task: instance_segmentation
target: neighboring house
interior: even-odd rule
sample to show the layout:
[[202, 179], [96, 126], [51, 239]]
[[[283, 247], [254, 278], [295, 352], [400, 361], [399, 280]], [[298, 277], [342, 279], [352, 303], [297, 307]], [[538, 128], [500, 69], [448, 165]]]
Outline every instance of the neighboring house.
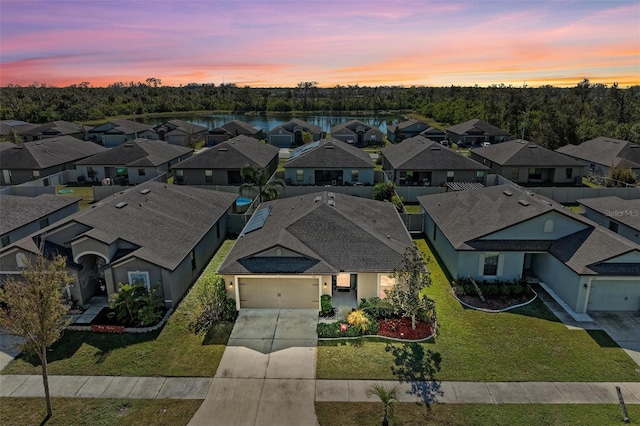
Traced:
[[524, 140], [513, 140], [502, 143], [471, 150], [471, 159], [490, 167], [492, 173], [498, 174], [518, 184], [540, 184], [581, 185], [584, 164], [573, 158]]
[[317, 141], [324, 137], [323, 131], [320, 127], [299, 119], [294, 119], [290, 121], [274, 128], [267, 133], [267, 142], [280, 148], [286, 148], [299, 146], [303, 144], [303, 132], [309, 133], [311, 137], [311, 141]]
[[640, 244], [640, 199], [625, 200], [615, 196], [608, 196], [598, 198], [580, 199], [576, 201], [581, 205], [581, 213], [586, 217], [637, 244]]
[[135, 139], [116, 147], [76, 162], [76, 168], [79, 176], [83, 176], [88, 181], [101, 181], [106, 178], [113, 180], [118, 184], [138, 184], [152, 179], [164, 173], [169, 172], [171, 166], [191, 157], [193, 149], [187, 147], [172, 145], [165, 141], [141, 139]]
[[63, 196], [58, 196], [51, 194], [42, 194], [35, 197], [28, 197], [8, 195], [0, 195], [0, 248], [4, 247], [46, 227], [78, 211], [80, 198]]
[[122, 144], [128, 141], [140, 138], [155, 140], [159, 139], [158, 133], [149, 125], [125, 119], [119, 119], [102, 124], [88, 131], [88, 139], [107, 147], [114, 147]]
[[496, 143], [504, 142], [510, 138], [510, 133], [479, 119], [474, 119], [446, 128], [446, 133], [449, 140], [459, 145], [468, 146], [477, 146], [482, 144], [483, 142]]
[[398, 143], [403, 140], [417, 136], [431, 127], [427, 124], [414, 119], [411, 119], [406, 121], [398, 123], [393, 125], [387, 126], [387, 137], [391, 143]]
[[152, 128], [158, 133], [159, 139], [170, 143], [170, 144], [187, 146], [191, 147], [194, 146], [196, 141], [204, 141], [205, 136], [208, 131], [208, 128], [203, 126], [181, 120], [170, 120]]
[[13, 133], [19, 136], [21, 136], [23, 132], [27, 131], [38, 126], [38, 124], [33, 124], [18, 120], [0, 120], [0, 136], [4, 138], [9, 136]]
[[351, 121], [331, 127], [330, 131], [331, 137], [352, 145], [359, 147], [364, 147], [374, 145], [380, 145], [384, 143], [383, 138], [383, 134], [377, 127], [371, 126], [358, 120], [351, 120]]
[[238, 195], [210, 190], [164, 184], [156, 182], [146, 182], [100, 202], [89, 209], [84, 209], [66, 218], [12, 244], [0, 251], [0, 279], [9, 275], [19, 274], [25, 263], [43, 248], [46, 257], [60, 254], [66, 257], [68, 272], [74, 276], [74, 282], [69, 289], [71, 296], [84, 306], [94, 295], [109, 296], [117, 291], [119, 283], [140, 282], [150, 289], [156, 288], [166, 307], [175, 307], [206, 266], [226, 236], [228, 215]]
[[241, 135], [207, 149], [172, 167], [174, 175], [174, 183], [189, 185], [240, 185], [244, 182], [241, 176], [241, 168], [250, 165], [266, 169], [271, 176], [278, 168], [278, 159], [279, 149], [271, 145], [265, 144], [251, 137]]
[[71, 136], [81, 140], [87, 140], [88, 132], [91, 128], [81, 124], [65, 121], [55, 121], [49, 123], [38, 125], [35, 127], [26, 129], [18, 133], [27, 141], [31, 141], [64, 136]]
[[439, 129], [432, 127], [430, 127], [420, 133], [419, 135], [437, 142], [442, 143], [442, 141], [446, 141], [447, 140], [447, 136], [445, 132]]
[[321, 294], [335, 295], [339, 292], [355, 307], [361, 298], [385, 297], [384, 290], [393, 286], [396, 281], [388, 276], [401, 264], [404, 251], [413, 245], [411, 238], [394, 206], [390, 203], [328, 192], [320, 192], [262, 203], [245, 227], [217, 272], [224, 277], [228, 294], [236, 300], [237, 308], [296, 308], [319, 309]]
[[326, 138], [319, 141], [306, 144], [293, 150], [288, 160], [284, 164], [286, 185], [372, 185], [374, 181], [374, 164], [369, 154], [362, 150], [334, 138]]
[[533, 194], [516, 185], [501, 185], [470, 191], [423, 196], [417, 197], [425, 214], [425, 235], [436, 250], [452, 277], [472, 277], [477, 280], [513, 280], [523, 277], [534, 278], [546, 284], [574, 311], [580, 313], [591, 311], [639, 311], [640, 304], [640, 246], [545, 197]]
[[264, 139], [264, 134], [263, 129], [246, 122], [238, 120], [234, 120], [214, 129], [208, 131], [208, 133], [205, 137], [205, 141], [206, 145], [214, 145], [241, 135], [248, 136], [259, 140]]
[[558, 152], [565, 154], [583, 162], [588, 167], [588, 171], [599, 176], [609, 176], [611, 167], [620, 166], [626, 168], [631, 168], [636, 174], [636, 176], [640, 176], [640, 144], [635, 143], [628, 141], [603, 137], [599, 137], [594, 139], [586, 141], [578, 145], [566, 145], [557, 149]]
[[10, 147], [1, 150], [0, 161], [0, 169], [2, 173], [0, 185], [15, 185], [46, 177], [62, 171], [75, 169], [75, 163], [79, 160], [107, 150], [94, 143], [80, 140], [71, 136], [62, 136], [55, 138], [51, 138], [14, 145], [7, 143], [1, 144]]
[[383, 169], [391, 180], [400, 186], [441, 186], [448, 182], [478, 182], [484, 184], [486, 180], [486, 173], [489, 168], [436, 142], [421, 136], [417, 136], [385, 148], [381, 152]]

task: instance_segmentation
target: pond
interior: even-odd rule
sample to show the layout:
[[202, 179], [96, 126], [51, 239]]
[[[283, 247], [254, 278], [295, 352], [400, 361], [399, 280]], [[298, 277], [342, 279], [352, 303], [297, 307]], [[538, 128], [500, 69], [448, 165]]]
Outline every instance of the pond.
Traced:
[[297, 114], [269, 114], [265, 115], [249, 114], [219, 113], [211, 114], [194, 114], [176, 115], [175, 117], [165, 116], [160, 117], [154, 116], [140, 117], [136, 117], [136, 121], [154, 126], [173, 119], [178, 119], [186, 121], [213, 129], [234, 120], [239, 120], [247, 122], [257, 127], [261, 128], [266, 132], [295, 118], [303, 120], [320, 127], [323, 131], [328, 133], [333, 126], [355, 119], [359, 120], [369, 125], [377, 127], [386, 135], [387, 126], [406, 120], [407, 117], [399, 114], [377, 115], [333, 115], [311, 114], [307, 115]]

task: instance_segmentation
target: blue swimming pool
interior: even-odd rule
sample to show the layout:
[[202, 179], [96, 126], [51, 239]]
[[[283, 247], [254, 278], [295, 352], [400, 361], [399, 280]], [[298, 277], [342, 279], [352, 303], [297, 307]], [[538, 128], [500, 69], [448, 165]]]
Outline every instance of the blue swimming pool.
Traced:
[[242, 213], [246, 212], [253, 200], [249, 198], [245, 197], [240, 197], [236, 199], [236, 210], [238, 213]]

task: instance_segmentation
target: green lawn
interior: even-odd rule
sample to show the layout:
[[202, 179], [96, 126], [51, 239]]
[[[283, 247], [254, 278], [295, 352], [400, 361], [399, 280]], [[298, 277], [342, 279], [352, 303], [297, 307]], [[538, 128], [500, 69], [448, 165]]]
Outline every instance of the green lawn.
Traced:
[[[434, 342], [416, 345], [424, 351], [430, 350], [441, 357], [441, 371], [434, 376], [441, 380], [472, 381], [635, 381], [637, 365], [603, 331], [568, 330], [539, 300], [523, 308], [500, 314], [491, 314], [464, 308], [452, 296], [448, 279], [432, 255], [431, 250], [423, 238], [415, 241], [419, 250], [430, 258], [428, 264], [434, 284], [425, 292], [435, 300], [438, 319], [438, 333]], [[386, 342], [363, 341], [345, 343], [319, 342], [317, 358], [317, 378], [322, 379], [394, 379], [391, 368], [394, 363], [392, 353], [385, 351]]]
[[407, 213], [412, 214], [419, 214], [421, 213], [421, 209], [420, 205], [409, 205], [405, 204], [404, 206]]
[[568, 209], [577, 214], [580, 214], [580, 205], [578, 204], [564, 204], [564, 207]]
[[[623, 424], [620, 407], [616, 405], [558, 405], [554, 404], [544, 405], [530, 405], [508, 404], [497, 405], [483, 404], [432, 404], [429, 411], [423, 406], [411, 403], [399, 403], [394, 406], [394, 412], [389, 425], [420, 426], [430, 425], [459, 426], [528, 426], [532, 425], [597, 426]], [[377, 426], [381, 424], [382, 416], [382, 403], [362, 403], [316, 402], [316, 411], [320, 426], [340, 425]], [[640, 405], [627, 405], [628, 413], [632, 424], [640, 425]]]
[[[89, 184], [75, 184], [71, 183], [66, 185], [60, 185], [56, 186], [56, 195], [60, 196], [77, 197], [83, 198], [82, 199], [79, 204], [79, 208], [82, 209], [88, 207], [94, 200], [93, 187]], [[60, 194], [59, 191], [63, 189], [69, 189], [73, 192], [65, 194]]]
[[[161, 331], [141, 334], [111, 334], [67, 331], [59, 341], [53, 345], [49, 354], [49, 375], [106, 375], [129, 376], [179, 376], [212, 377], [216, 371], [233, 325], [222, 323], [205, 337], [192, 334], [187, 329], [195, 301], [194, 290], [201, 283], [199, 279], [177, 308]], [[18, 358], [2, 370], [1, 374], [41, 374], [41, 367], [35, 359]], [[207, 267], [203, 275], [214, 273], [232, 246], [234, 240], [226, 240]]]
[[[53, 416], [46, 422], [46, 426], [73, 426], [96, 425], [104, 426], [115, 425], [119, 426], [134, 425], [174, 426], [187, 425], [201, 404], [203, 400], [183, 400], [173, 399], [169, 400], [113, 399], [88, 399], [66, 398], [52, 398]], [[5, 426], [18, 426], [43, 424], [46, 414], [46, 407], [44, 398], [0, 398], [0, 415], [1, 423]]]
[[582, 184], [589, 187], [594, 188], [602, 188], [603, 186], [597, 184], [589, 181], [587, 178], [583, 177], [582, 180]]

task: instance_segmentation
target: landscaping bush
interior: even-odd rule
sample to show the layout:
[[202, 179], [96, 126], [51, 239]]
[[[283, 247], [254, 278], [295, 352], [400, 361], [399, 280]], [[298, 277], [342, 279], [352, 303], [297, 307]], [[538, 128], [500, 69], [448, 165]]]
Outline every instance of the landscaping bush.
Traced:
[[120, 283], [118, 291], [112, 295], [110, 302], [110, 307], [114, 310], [117, 319], [123, 326], [136, 326], [145, 327], [156, 323], [162, 318], [163, 310], [162, 300], [157, 296], [155, 288], [150, 293], [143, 284], [136, 283], [132, 284], [124, 283]]
[[360, 330], [362, 334], [366, 333], [372, 321], [370, 319], [364, 311], [360, 309], [351, 312], [346, 315], [346, 319], [348, 324]]
[[[339, 322], [327, 323], [319, 323], [317, 326], [317, 333], [319, 338], [329, 338], [352, 337], [358, 337], [362, 335], [362, 334], [358, 328], [350, 326], [344, 321]], [[341, 331], [340, 325], [343, 324], [347, 326], [345, 331]]]
[[499, 292], [502, 296], [509, 297], [511, 294], [512, 296], [512, 285], [507, 283], [502, 283], [504, 284], [500, 284], [499, 288]]
[[374, 319], [386, 319], [390, 318], [394, 315], [392, 306], [389, 302], [378, 297], [373, 297], [368, 299], [362, 298], [358, 308], [361, 309]]
[[334, 314], [334, 309], [332, 305], [332, 297], [329, 295], [322, 295], [321, 298], [321, 307], [320, 316], [323, 317], [332, 317]]
[[194, 317], [188, 325], [188, 330], [196, 334], [206, 334], [214, 323], [218, 321], [234, 321], [237, 316], [236, 304], [234, 299], [228, 297], [226, 291], [224, 278], [220, 276], [214, 275], [205, 277], [203, 283], [195, 297], [198, 303], [195, 309]]

